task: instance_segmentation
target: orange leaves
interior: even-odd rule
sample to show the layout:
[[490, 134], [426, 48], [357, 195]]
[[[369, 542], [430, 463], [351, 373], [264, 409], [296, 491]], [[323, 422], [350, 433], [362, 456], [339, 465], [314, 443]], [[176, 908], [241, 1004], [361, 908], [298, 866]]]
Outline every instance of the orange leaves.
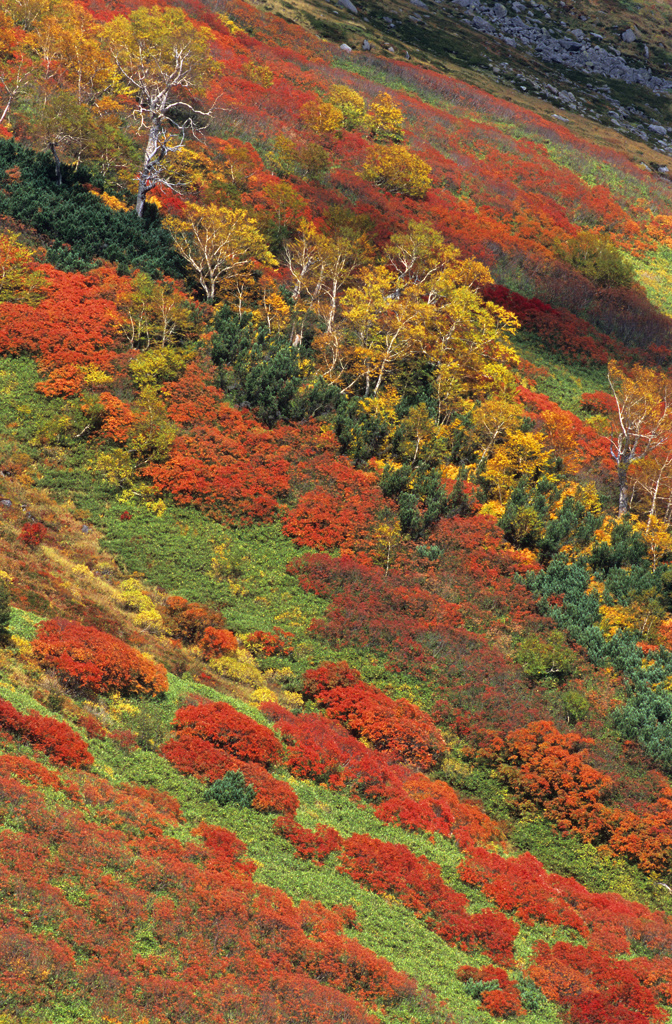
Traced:
[[103, 423], [100, 432], [102, 436], [109, 440], [122, 444], [128, 440], [131, 428], [135, 422], [136, 418], [129, 405], [109, 392], [101, 392], [98, 397], [104, 411]]
[[32, 649], [42, 665], [56, 672], [63, 683], [78, 690], [103, 694], [114, 692], [151, 696], [165, 692], [167, 688], [167, 674], [165, 668], [148, 657], [138, 653], [122, 641], [97, 629], [62, 619], [52, 619], [41, 622]]
[[204, 656], [207, 660], [233, 654], [237, 648], [237, 642], [234, 634], [230, 631], [226, 629], [218, 629], [208, 626], [204, 631], [201, 640], [201, 647]]
[[0, 303], [0, 353], [13, 354], [28, 354], [42, 359], [45, 366], [50, 369], [76, 363], [109, 366], [118, 348], [121, 317], [114, 302], [110, 297], [110, 288], [120, 288], [116, 272], [108, 268], [101, 268], [85, 274], [61, 272], [52, 267], [40, 266], [48, 282], [45, 296], [36, 307], [23, 302]]
[[[0, 730], [6, 730], [20, 738], [26, 740], [38, 749], [44, 751], [54, 763], [79, 768], [90, 767], [93, 763], [93, 759], [86, 744], [76, 732], [67, 724], [33, 711], [26, 715], [19, 712], [7, 701], [0, 699]], [[5, 770], [19, 774], [21, 766], [14, 760], [4, 759], [2, 766]], [[39, 768], [35, 777], [39, 779]], [[41, 780], [50, 784], [49, 780]]]

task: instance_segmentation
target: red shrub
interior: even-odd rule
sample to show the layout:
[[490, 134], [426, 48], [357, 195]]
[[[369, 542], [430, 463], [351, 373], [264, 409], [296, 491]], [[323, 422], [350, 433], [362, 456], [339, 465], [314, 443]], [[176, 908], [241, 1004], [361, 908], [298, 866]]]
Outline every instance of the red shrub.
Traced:
[[446, 885], [442, 878], [439, 866], [423, 856], [416, 856], [405, 846], [384, 842], [365, 835], [354, 835], [343, 841], [338, 871], [346, 874], [375, 892], [392, 893], [449, 944], [457, 944], [463, 948], [476, 947], [487, 951], [492, 958], [501, 964], [513, 965], [513, 943], [519, 931], [518, 924], [501, 914], [487, 910], [473, 915], [466, 914], [467, 899]]
[[20, 541], [32, 548], [37, 548], [44, 539], [47, 533], [46, 527], [41, 523], [27, 523], [22, 526], [19, 536]]
[[237, 643], [235, 635], [230, 631], [226, 629], [216, 629], [208, 625], [204, 630], [201, 638], [200, 645], [205, 659], [209, 660], [227, 655], [233, 654], [237, 649]]
[[293, 657], [293, 647], [290, 641], [294, 636], [294, 634], [277, 628], [271, 633], [259, 630], [249, 634], [245, 638], [245, 644], [256, 656], [271, 657], [277, 656], [289, 658]]
[[53, 718], [44, 716], [33, 710], [26, 715], [19, 712], [7, 701], [0, 699], [0, 729], [5, 729], [16, 736], [26, 740], [39, 749], [45, 752], [54, 763], [61, 764], [76, 768], [88, 767], [95, 762], [85, 742], [70, 726]]
[[484, 983], [496, 982], [497, 988], [485, 988], [480, 992], [479, 997], [483, 1006], [492, 1016], [501, 1017], [509, 1017], [524, 1016], [526, 1012], [521, 1003], [517, 986], [511, 980], [503, 969], [491, 966], [480, 968], [466, 966], [457, 970], [457, 978], [462, 982], [472, 981]]
[[305, 859], [311, 859], [321, 864], [333, 851], [341, 847], [341, 837], [334, 829], [320, 824], [314, 831], [301, 827], [294, 817], [286, 815], [277, 819], [274, 825], [274, 830], [293, 845], [295, 849], [295, 856]]
[[79, 689], [105, 694], [112, 692], [150, 696], [165, 692], [167, 688], [167, 674], [165, 668], [148, 657], [138, 653], [122, 641], [97, 629], [62, 619], [52, 619], [41, 622], [33, 646], [33, 651], [43, 666], [56, 672], [60, 680], [66, 685]]
[[238, 711], [226, 702], [205, 703], [197, 705], [190, 705], [177, 710], [172, 727], [180, 733], [185, 732], [224, 749], [229, 754], [241, 760], [257, 762], [267, 767], [279, 763], [283, 755], [282, 745], [271, 730]]
[[185, 645], [195, 645], [200, 643], [206, 629], [210, 627], [218, 631], [224, 629], [226, 625], [225, 620], [219, 612], [205, 607], [196, 603], [192, 603], [179, 596], [169, 596], [161, 609], [162, 616], [171, 635]]
[[299, 805], [299, 801], [292, 787], [285, 781], [274, 777], [266, 769], [255, 763], [239, 762], [236, 768], [242, 774], [246, 784], [254, 789], [254, 796], [252, 800], [253, 809], [265, 813], [276, 813], [282, 815], [294, 815]]
[[325, 708], [328, 716], [342, 722], [350, 732], [365, 739], [377, 749], [384, 750], [395, 760], [414, 764], [423, 769], [434, 768], [446, 750], [445, 741], [429, 716], [405, 699], [395, 700], [366, 684], [360, 675], [344, 662], [324, 664], [315, 670], [308, 670], [304, 677], [306, 684], [304, 692]]

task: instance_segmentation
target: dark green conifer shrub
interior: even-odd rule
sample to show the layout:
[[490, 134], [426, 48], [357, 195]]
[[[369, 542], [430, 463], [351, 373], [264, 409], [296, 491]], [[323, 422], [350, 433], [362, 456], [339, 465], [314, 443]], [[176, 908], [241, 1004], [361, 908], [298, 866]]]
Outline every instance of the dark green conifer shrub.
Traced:
[[242, 773], [238, 771], [229, 771], [221, 778], [208, 787], [205, 793], [205, 799], [214, 800], [221, 806], [234, 803], [242, 807], [251, 807], [254, 796], [254, 789], [246, 784]]
[[4, 646], [8, 644], [10, 639], [9, 626], [11, 611], [9, 603], [9, 591], [6, 585], [0, 580], [0, 646]]

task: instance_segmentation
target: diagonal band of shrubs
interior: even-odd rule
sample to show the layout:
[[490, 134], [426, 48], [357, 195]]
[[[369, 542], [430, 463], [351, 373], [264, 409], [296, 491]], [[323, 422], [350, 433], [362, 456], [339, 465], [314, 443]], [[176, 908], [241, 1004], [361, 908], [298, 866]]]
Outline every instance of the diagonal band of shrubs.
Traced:
[[93, 758], [85, 741], [68, 725], [49, 716], [44, 716], [35, 711], [23, 714], [17, 710], [6, 700], [0, 699], [0, 732], [5, 731], [20, 739], [25, 740], [34, 747], [46, 753], [52, 762], [74, 768], [85, 768], [93, 765]]

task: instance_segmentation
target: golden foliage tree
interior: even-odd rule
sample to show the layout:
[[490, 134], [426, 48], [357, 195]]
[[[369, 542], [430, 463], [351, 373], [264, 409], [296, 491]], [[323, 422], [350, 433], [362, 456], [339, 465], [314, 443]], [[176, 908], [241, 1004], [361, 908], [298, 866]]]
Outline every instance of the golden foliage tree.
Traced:
[[165, 222], [173, 237], [175, 247], [195, 273], [208, 302], [213, 304], [220, 283], [225, 280], [238, 291], [239, 308], [251, 266], [256, 262], [272, 266], [277, 264], [259, 231], [255, 220], [245, 210], [221, 208], [213, 204], [202, 206], [194, 203], [186, 204], [186, 214], [184, 218], [168, 217]]

